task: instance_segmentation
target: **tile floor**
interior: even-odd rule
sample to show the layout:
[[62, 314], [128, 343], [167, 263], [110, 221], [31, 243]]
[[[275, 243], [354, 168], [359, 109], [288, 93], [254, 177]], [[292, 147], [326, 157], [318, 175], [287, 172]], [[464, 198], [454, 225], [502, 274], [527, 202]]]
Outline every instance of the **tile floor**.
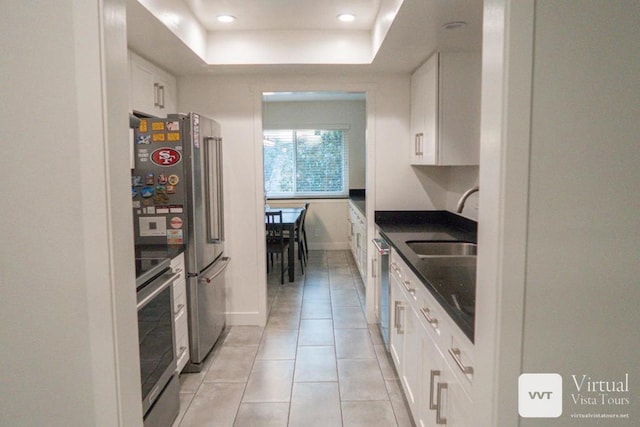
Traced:
[[236, 427], [275, 427], [298, 426], [306, 427], [361, 426], [372, 427], [413, 426], [398, 378], [375, 325], [368, 325], [363, 314], [364, 288], [350, 251], [310, 251], [308, 267], [303, 276], [298, 269], [295, 282], [279, 285], [279, 265], [268, 275], [268, 298], [270, 313], [266, 327], [240, 326], [227, 328], [206, 362], [206, 368], [198, 374], [182, 374], [180, 378], [180, 413], [173, 427], [231, 426]]

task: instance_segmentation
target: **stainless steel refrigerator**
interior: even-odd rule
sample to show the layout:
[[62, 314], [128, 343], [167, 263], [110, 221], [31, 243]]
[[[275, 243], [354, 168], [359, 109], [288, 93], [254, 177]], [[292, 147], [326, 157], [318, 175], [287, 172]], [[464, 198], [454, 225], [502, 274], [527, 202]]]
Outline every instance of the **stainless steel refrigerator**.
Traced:
[[155, 118], [142, 119], [135, 133], [135, 168], [132, 174], [132, 192], [136, 245], [182, 245], [186, 246], [185, 257], [189, 322], [190, 362], [184, 369], [189, 372], [200, 372], [205, 357], [210, 352], [225, 326], [224, 271], [230, 260], [224, 256], [223, 182], [222, 169], [222, 142], [219, 123], [195, 113], [169, 115], [167, 119]]

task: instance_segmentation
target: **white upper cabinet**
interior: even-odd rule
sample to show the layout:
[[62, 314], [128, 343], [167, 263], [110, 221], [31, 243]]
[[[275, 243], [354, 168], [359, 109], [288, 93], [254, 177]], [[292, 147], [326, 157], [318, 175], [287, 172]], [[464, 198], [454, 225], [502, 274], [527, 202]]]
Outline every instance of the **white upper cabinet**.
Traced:
[[481, 70], [481, 54], [468, 52], [445, 53], [439, 52], [430, 57], [411, 77], [411, 165], [477, 165], [479, 161]]
[[130, 74], [131, 106], [133, 111], [160, 117], [166, 117], [168, 114], [177, 112], [177, 85], [175, 77], [146, 60], [132, 52], [129, 52], [130, 66]]

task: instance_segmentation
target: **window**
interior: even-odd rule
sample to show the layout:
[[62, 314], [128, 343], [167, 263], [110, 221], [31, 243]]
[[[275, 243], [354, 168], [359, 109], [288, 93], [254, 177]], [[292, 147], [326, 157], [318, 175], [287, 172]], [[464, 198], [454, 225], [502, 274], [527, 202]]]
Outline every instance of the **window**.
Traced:
[[307, 197], [312, 196], [329, 197], [344, 196], [348, 195], [348, 154], [347, 131], [343, 129], [279, 129], [264, 131], [263, 147], [264, 183], [267, 196], [272, 198], [285, 197]]

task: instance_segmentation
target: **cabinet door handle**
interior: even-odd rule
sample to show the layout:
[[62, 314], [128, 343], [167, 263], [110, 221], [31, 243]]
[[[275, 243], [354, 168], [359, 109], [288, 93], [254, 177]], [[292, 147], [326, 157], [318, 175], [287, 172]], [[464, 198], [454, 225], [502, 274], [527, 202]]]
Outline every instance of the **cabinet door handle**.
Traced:
[[[398, 335], [404, 335], [405, 332], [403, 328], [402, 329], [402, 324], [399, 314], [398, 316], [398, 324], [397, 331]], [[405, 306], [400, 304], [398, 307], [398, 313], [401, 309], [404, 314]]]
[[438, 408], [438, 403], [433, 403], [433, 388], [435, 376], [436, 377], [440, 376], [440, 371], [438, 370], [430, 370], [430, 378], [429, 399], [429, 409], [433, 410]]
[[153, 89], [154, 95], [154, 107], [158, 107], [158, 89], [159, 85], [158, 83], [154, 83]]
[[162, 109], [166, 108], [165, 107], [165, 89], [164, 85], [159, 85], [159, 104], [158, 106]]
[[462, 361], [460, 355], [461, 357], [461, 352], [459, 348], [452, 348], [448, 349], [448, 351], [456, 363], [459, 368], [464, 374], [469, 375], [473, 375], [474, 369], [470, 366], [465, 366]]
[[397, 319], [398, 315], [398, 309], [399, 301], [394, 301], [394, 314], [393, 327], [397, 329], [397, 325], [398, 323]]
[[415, 154], [418, 155], [423, 155], [423, 149], [422, 149], [424, 133], [417, 133], [415, 139]]
[[175, 273], [182, 273], [183, 269], [181, 268], [177, 268], [172, 271]]
[[443, 417], [441, 412], [442, 408], [442, 390], [446, 390], [448, 388], [447, 383], [441, 383], [439, 382], [437, 386], [437, 395], [436, 420], [436, 424], [441, 425], [446, 425], [447, 419]]
[[436, 318], [431, 317], [430, 312], [430, 310], [426, 307], [422, 307], [420, 310], [422, 314], [429, 324], [435, 329], [437, 329], [438, 321]]
[[415, 135], [414, 142], [414, 149], [415, 155], [423, 155], [422, 150], [421, 146], [422, 146], [423, 133], [418, 133]]

